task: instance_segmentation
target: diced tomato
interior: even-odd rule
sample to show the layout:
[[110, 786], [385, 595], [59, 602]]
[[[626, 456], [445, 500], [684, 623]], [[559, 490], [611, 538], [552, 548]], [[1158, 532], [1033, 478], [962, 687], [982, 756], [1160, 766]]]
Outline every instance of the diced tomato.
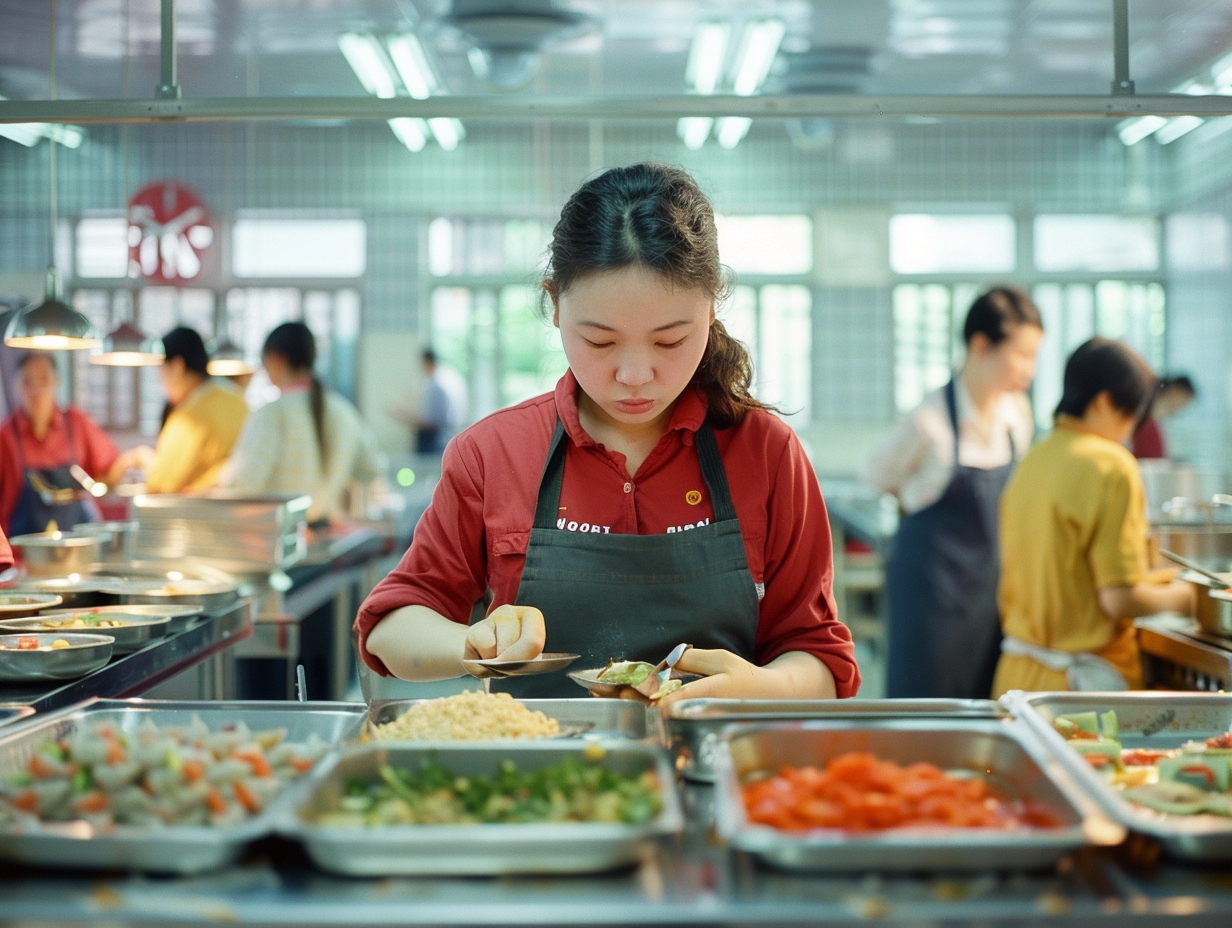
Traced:
[[1152, 766], [1156, 764], [1162, 759], [1170, 755], [1170, 751], [1147, 749], [1127, 749], [1122, 751], [1121, 758], [1123, 766]]
[[1223, 749], [1232, 749], [1232, 732], [1217, 735], [1207, 739], [1206, 744], [1208, 748]]
[[1093, 769], [1101, 769], [1111, 764], [1111, 759], [1109, 756], [1100, 754], [1088, 754], [1083, 757]]
[[311, 770], [315, 763], [313, 760], [302, 758], [292, 757], [289, 762], [291, 766], [297, 773], [302, 774], [306, 773]]
[[122, 745], [115, 741], [109, 741], [106, 756], [106, 763], [110, 765], [119, 764], [125, 760], [126, 753]]
[[63, 770], [61, 767], [56, 767], [51, 764], [49, 760], [40, 753], [35, 753], [27, 765], [27, 772], [33, 777], [39, 779], [62, 775]]
[[1215, 775], [1213, 771], [1206, 766], [1198, 765], [1193, 765], [1180, 768], [1179, 773], [1183, 774], [1204, 780], [1207, 785], [1213, 785], [1215, 781]]
[[253, 750], [246, 751], [236, 751], [232, 753], [232, 758], [248, 763], [252, 769], [255, 776], [260, 777], [270, 776], [272, 772], [271, 768], [266, 758], [259, 751]]
[[12, 802], [15, 807], [23, 811], [34, 814], [38, 812], [39, 803], [38, 796], [35, 790], [31, 789], [26, 789], [16, 794], [13, 799]]
[[75, 800], [73, 804], [75, 810], [84, 813], [99, 813], [107, 810], [109, 806], [108, 800], [105, 794], [100, 791], [93, 791], [82, 796]]
[[38, 638], [27, 636], [23, 636], [18, 639], [17, 650], [38, 650], [39, 646]]
[[198, 782], [204, 775], [205, 770], [204, 765], [201, 761], [195, 760], [185, 760], [181, 766], [181, 771], [186, 783], [190, 784]]
[[221, 815], [227, 811], [228, 804], [221, 791], [215, 788], [211, 788], [206, 796], [206, 804], [210, 812], [217, 815]]
[[236, 781], [233, 785], [233, 791], [236, 798], [245, 809], [251, 814], [256, 815], [260, 810], [260, 806], [256, 796], [240, 781]]

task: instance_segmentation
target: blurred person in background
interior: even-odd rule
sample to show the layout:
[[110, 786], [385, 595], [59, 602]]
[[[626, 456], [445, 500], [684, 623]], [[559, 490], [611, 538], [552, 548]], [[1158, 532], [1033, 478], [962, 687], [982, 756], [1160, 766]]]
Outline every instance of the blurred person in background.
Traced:
[[1186, 374], [1160, 379], [1158, 390], [1148, 414], [1133, 435], [1132, 448], [1135, 457], [1141, 459], [1160, 459], [1168, 457], [1165, 439], [1160, 423], [1165, 419], [1182, 411], [1196, 398], [1196, 389], [1191, 379]]
[[344, 495], [351, 483], [369, 483], [381, 474], [376, 453], [358, 411], [349, 401], [323, 384], [315, 375], [316, 349], [314, 335], [303, 322], [287, 322], [273, 329], [264, 343], [261, 360], [271, 382], [282, 392], [279, 398], [250, 414], [230, 459], [220, 473], [219, 485], [254, 492], [287, 492], [311, 495], [313, 502], [308, 518], [315, 523], [345, 514]]
[[208, 354], [201, 336], [191, 328], [177, 327], [163, 337], [165, 359], [159, 370], [160, 379], [167, 402], [163, 425], [154, 450], [146, 447], [139, 450], [146, 475], [146, 490], [151, 493], [197, 493], [216, 486], [220, 470], [232, 451], [248, 413], [243, 397], [234, 390], [213, 380], [207, 373]]
[[1149, 408], [1156, 389], [1155, 377], [1146, 361], [1123, 342], [1095, 337], [1077, 348], [1065, 366], [1063, 396], [1057, 408], [1053, 433], [1029, 451], [1010, 481], [1001, 502], [1000, 541], [1004, 564], [998, 592], [1005, 638], [992, 692], [994, 699], [1009, 690], [1109, 690], [1142, 689], [1143, 677], [1134, 618], [1169, 611], [1193, 615], [1195, 604], [1193, 585], [1177, 581], [1153, 583], [1148, 568], [1146, 499], [1138, 464], [1125, 446]]
[[946, 386], [933, 392], [871, 453], [862, 476], [866, 482], [897, 497], [903, 514], [888, 564], [887, 581], [890, 614], [887, 695], [891, 697], [987, 698], [1000, 652], [1001, 631], [997, 604], [998, 569], [997, 506], [1016, 461], [1028, 451], [1035, 428], [1027, 395], [1044, 331], [1039, 311], [1022, 289], [997, 286], [978, 297], [969, 309], [963, 331], [967, 354], [962, 367]]
[[414, 434], [412, 449], [415, 454], [441, 456], [450, 438], [463, 426], [468, 398], [465, 381], [456, 370], [439, 362], [436, 352], [431, 348], [425, 348], [421, 354], [422, 372], [418, 402], [412, 408], [398, 407], [390, 408], [390, 416], [410, 426]]
[[17, 384], [20, 406], [0, 427], [0, 523], [9, 535], [44, 532], [51, 522], [64, 531], [79, 523], [97, 519], [97, 509], [88, 499], [58, 503], [46, 502], [38, 488], [82, 490], [82, 486], [70, 473], [71, 466], [77, 464], [93, 479], [112, 486], [140, 459], [137, 452], [121, 454], [111, 438], [85, 412], [71, 405], [61, 409], [56, 403], [60, 377], [53, 355], [31, 352], [19, 359]]

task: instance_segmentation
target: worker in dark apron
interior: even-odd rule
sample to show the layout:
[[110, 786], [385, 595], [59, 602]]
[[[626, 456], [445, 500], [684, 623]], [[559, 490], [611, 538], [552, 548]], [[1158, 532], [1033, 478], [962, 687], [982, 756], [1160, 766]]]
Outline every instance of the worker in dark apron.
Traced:
[[[951, 481], [938, 502], [901, 520], [892, 551], [889, 572], [890, 642], [887, 676], [888, 697], [988, 698], [1000, 651], [1001, 635], [997, 604], [999, 573], [997, 513], [999, 500], [1013, 470], [1014, 444], [1010, 434], [1011, 462], [999, 468], [983, 469], [955, 464]], [[954, 437], [954, 459], [957, 463], [959, 426], [953, 380], [944, 391]]]
[[[553, 391], [487, 417], [452, 440], [444, 454], [441, 477], [403, 561], [367, 598], [356, 621], [361, 658], [377, 672], [420, 682], [460, 676], [465, 657], [527, 660], [545, 651], [580, 654], [571, 670], [602, 668], [612, 659], [658, 663], [679, 644], [690, 644], [676, 668], [700, 676], [672, 697], [817, 698], [854, 695], [860, 684], [850, 635], [834, 614], [829, 526], [820, 489], [799, 440], [785, 422], [747, 392], [752, 368], [744, 347], [729, 336], [713, 312], [724, 286], [711, 205], [688, 174], [658, 165], [634, 165], [593, 178], [569, 200], [554, 231], [550, 269], [544, 280], [570, 366]], [[562, 672], [492, 682], [491, 687], [524, 696], [577, 697], [584, 692]], [[474, 604], [490, 592], [492, 609], [468, 623]]]
[[998, 524], [999, 501], [1017, 457], [1029, 447], [1033, 428], [1031, 411], [1025, 395], [1033, 377], [1035, 357], [1043, 334], [1039, 313], [1022, 290], [997, 287], [980, 296], [971, 306], [963, 329], [968, 353], [962, 367], [944, 388], [929, 395], [871, 455], [864, 478], [897, 497], [904, 513], [887, 564], [888, 628], [887, 695], [891, 697], [988, 698], [1000, 650]]
[[[84, 489], [71, 473], [71, 467], [77, 463], [75, 450], [69, 462], [61, 466], [39, 469], [27, 467], [21, 438], [14, 424], [10, 422], [23, 480], [9, 523], [10, 534], [14, 536], [44, 532], [53, 521], [60, 530], [67, 530], [80, 523], [97, 519], [97, 512], [81, 495]], [[74, 448], [71, 418], [65, 415], [69, 448]]]

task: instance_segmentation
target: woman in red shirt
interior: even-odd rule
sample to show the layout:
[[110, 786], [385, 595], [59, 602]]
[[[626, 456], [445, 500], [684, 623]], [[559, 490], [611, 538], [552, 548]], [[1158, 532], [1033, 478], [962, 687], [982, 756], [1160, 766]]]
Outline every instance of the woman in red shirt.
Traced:
[[[727, 293], [711, 205], [689, 175], [670, 167], [642, 164], [607, 172], [583, 185], [569, 200], [554, 231], [544, 286], [570, 367], [553, 392], [496, 413], [455, 437], [445, 452], [441, 480], [400, 565], [373, 590], [356, 619], [363, 659], [378, 672], [421, 681], [460, 676], [464, 657], [530, 658], [545, 650], [579, 653], [578, 667], [603, 666], [610, 658], [658, 662], [679, 642], [693, 644], [677, 667], [704, 676], [670, 697], [818, 698], [854, 695], [860, 683], [850, 633], [835, 617], [830, 530], [818, 482], [793, 431], [750, 395], [751, 363], [746, 351], [715, 318], [715, 305]], [[572, 696], [581, 692], [562, 672], [495, 682], [493, 687], [526, 696]], [[512, 604], [520, 624], [508, 631], [490, 616], [468, 627], [473, 606], [490, 589], [493, 605]]]

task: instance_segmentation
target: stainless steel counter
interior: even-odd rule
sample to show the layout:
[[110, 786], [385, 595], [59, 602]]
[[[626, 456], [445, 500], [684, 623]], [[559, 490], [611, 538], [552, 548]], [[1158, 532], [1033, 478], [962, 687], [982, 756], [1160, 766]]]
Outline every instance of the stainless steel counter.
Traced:
[[1053, 873], [991, 873], [960, 877], [797, 876], [764, 869], [747, 857], [721, 849], [711, 837], [708, 787], [690, 787], [684, 796], [692, 828], [681, 840], [668, 842], [633, 870], [604, 876], [585, 877], [344, 879], [315, 872], [293, 846], [274, 840], [258, 846], [241, 865], [216, 874], [188, 879], [154, 879], [140, 876], [63, 874], [17, 869], [7, 871], [0, 885], [0, 919], [49, 926], [105, 920], [111, 926], [175, 922], [187, 926], [234, 922], [250, 925], [587, 925], [758, 925], [865, 924], [873, 918], [885, 924], [1015, 926], [1165, 925], [1181, 919], [1192, 928], [1232, 924], [1232, 871], [1168, 865], [1149, 876], [1133, 875], [1107, 855], [1085, 854]]
[[1194, 620], [1173, 616], [1152, 616], [1138, 621], [1139, 643], [1143, 655], [1147, 686], [1151, 688], [1209, 691], [1227, 690], [1232, 682], [1232, 642], [1202, 631]]
[[[0, 684], [0, 702], [28, 704], [41, 713], [72, 704], [91, 696], [120, 697], [141, 695], [151, 687], [199, 663], [213, 659], [236, 642], [251, 634], [250, 604], [248, 600], [241, 600], [220, 612], [196, 617], [181, 631], [157, 640], [141, 650], [125, 656], [116, 657], [102, 668], [78, 679], [50, 684]], [[225, 689], [225, 667], [215, 667], [213, 676], [222, 679], [214, 689]], [[225, 694], [212, 692], [204, 694], [219, 697]]]

